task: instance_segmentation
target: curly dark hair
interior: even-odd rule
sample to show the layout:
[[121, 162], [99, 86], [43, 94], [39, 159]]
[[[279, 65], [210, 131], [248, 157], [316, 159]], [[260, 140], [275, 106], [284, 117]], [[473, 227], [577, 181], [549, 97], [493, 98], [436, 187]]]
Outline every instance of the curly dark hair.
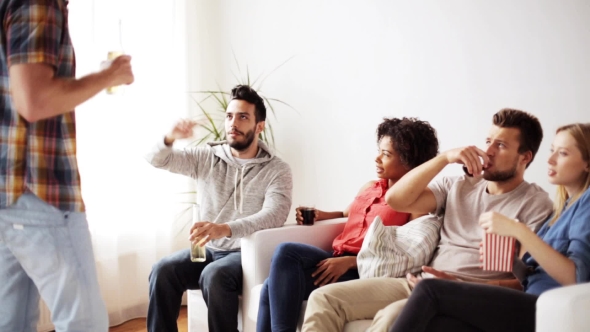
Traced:
[[427, 121], [421, 121], [416, 118], [405, 118], [384, 118], [384, 121], [377, 127], [377, 141], [379, 142], [385, 136], [390, 137], [393, 143], [393, 148], [399, 156], [403, 165], [411, 169], [435, 157], [438, 153], [439, 146], [436, 131]]
[[237, 85], [231, 90], [230, 99], [233, 100], [243, 100], [251, 104], [255, 105], [255, 117], [256, 123], [266, 120], [266, 108], [263, 100], [254, 89], [247, 85]]

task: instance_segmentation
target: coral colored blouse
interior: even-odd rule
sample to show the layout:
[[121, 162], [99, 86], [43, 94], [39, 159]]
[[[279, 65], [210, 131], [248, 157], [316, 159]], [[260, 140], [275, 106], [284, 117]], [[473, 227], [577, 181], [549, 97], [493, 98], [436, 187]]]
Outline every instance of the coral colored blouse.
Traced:
[[358, 195], [350, 206], [349, 216], [342, 233], [334, 240], [333, 244], [334, 256], [339, 256], [345, 254], [352, 254], [356, 255], [360, 251], [363, 240], [368, 229], [376, 216], [380, 216], [385, 226], [400, 226], [406, 224], [409, 220], [410, 214], [395, 211], [388, 206], [384, 197], [388, 188], [388, 179], [381, 179], [372, 186], [368, 188]]

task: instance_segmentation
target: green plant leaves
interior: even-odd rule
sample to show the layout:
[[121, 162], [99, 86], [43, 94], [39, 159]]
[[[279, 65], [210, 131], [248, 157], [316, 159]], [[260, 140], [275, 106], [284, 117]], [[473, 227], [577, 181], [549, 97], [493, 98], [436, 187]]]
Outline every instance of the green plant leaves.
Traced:
[[[205, 131], [205, 135], [192, 143], [197, 146], [209, 141], [219, 141], [227, 139], [224, 126], [225, 112], [229, 103], [230, 90], [225, 91], [218, 84], [218, 90], [206, 90], [189, 92], [193, 100], [197, 105], [201, 113], [197, 120]], [[263, 99], [273, 118], [276, 119], [276, 111], [275, 104], [280, 104], [288, 107], [297, 112], [292, 106], [285, 102], [275, 98], [271, 98], [267, 96], [261, 91], [262, 83], [273, 73], [284, 65], [294, 57], [291, 57], [276, 67], [268, 75], [260, 75], [252, 82], [250, 78], [250, 74], [248, 66], [246, 66], [246, 73], [243, 78], [239, 63], [234, 52], [234, 58], [238, 71], [238, 75], [232, 73], [238, 84], [251, 86]], [[267, 114], [265, 129], [258, 137], [270, 146], [274, 146], [275, 142], [274, 130], [272, 124], [272, 122]], [[204, 96], [200, 102], [195, 96]]]

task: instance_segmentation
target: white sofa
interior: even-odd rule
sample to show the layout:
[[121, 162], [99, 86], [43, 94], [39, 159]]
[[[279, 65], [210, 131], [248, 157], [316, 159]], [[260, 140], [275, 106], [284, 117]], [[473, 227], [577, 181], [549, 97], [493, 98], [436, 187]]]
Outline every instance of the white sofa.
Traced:
[[581, 332], [590, 330], [590, 283], [564, 287], [545, 292], [540, 297], [537, 302], [536, 323], [536, 332], [552, 332], [556, 331], [571, 332]]
[[[280, 228], [259, 231], [247, 237], [242, 240], [242, 259], [244, 278], [241, 312], [243, 332], [255, 332], [260, 290], [269, 272], [271, 258], [277, 245], [283, 242], [295, 242], [311, 244], [326, 250], [330, 249], [334, 238], [342, 231], [346, 218], [318, 222], [313, 226], [288, 225]], [[590, 318], [590, 283], [587, 284], [565, 287], [547, 292], [540, 297], [537, 304], [537, 332], [581, 332], [589, 330]], [[206, 320], [206, 308], [199, 291], [189, 291], [188, 298], [189, 332], [200, 332], [205, 330], [199, 328], [199, 321]], [[343, 332], [362, 332], [371, 324], [370, 319], [347, 323]], [[300, 323], [300, 327], [306, 305], [304, 301]]]
[[[269, 273], [271, 258], [277, 245], [283, 242], [294, 242], [310, 244], [325, 250], [331, 250], [333, 240], [343, 229], [347, 218], [341, 218], [317, 222], [312, 226], [289, 225], [284, 227], [256, 232], [242, 240], [242, 261], [244, 273], [243, 305], [242, 307], [244, 332], [254, 332], [257, 318], [259, 298], [262, 285]], [[344, 332], [363, 331], [369, 326], [371, 321], [366, 320], [347, 323]], [[302, 323], [306, 302], [303, 302], [302, 311], [299, 323], [300, 328]]]
[[[256, 232], [242, 239], [243, 293], [241, 299], [241, 322], [240, 331], [247, 332], [255, 332], [259, 298], [259, 292], [264, 281], [269, 273], [271, 258], [277, 245], [283, 242], [295, 242], [311, 244], [329, 250], [335, 237], [342, 232], [346, 218], [317, 222], [312, 226], [287, 225], [280, 228], [270, 229]], [[187, 295], [188, 315], [188, 332], [199, 332], [206, 331], [207, 321], [207, 310], [200, 290], [189, 290]]]
[[260, 291], [264, 280], [268, 277], [270, 266], [270, 262], [275, 249], [280, 243], [287, 242], [296, 242], [310, 244], [326, 250], [331, 248], [333, 239], [342, 232], [346, 218], [335, 219], [317, 222], [312, 226], [289, 225], [278, 228], [260, 231], [242, 239], [242, 260], [244, 275], [243, 298], [243, 320], [244, 332], [254, 332], [256, 324]]

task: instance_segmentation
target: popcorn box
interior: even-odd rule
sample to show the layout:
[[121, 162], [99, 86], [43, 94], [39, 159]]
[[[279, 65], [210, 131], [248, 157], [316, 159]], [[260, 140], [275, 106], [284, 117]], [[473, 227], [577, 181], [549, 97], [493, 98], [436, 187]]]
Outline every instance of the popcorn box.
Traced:
[[513, 268], [513, 263], [515, 252], [515, 243], [516, 241], [513, 237], [501, 236], [494, 234], [485, 233], [483, 240], [483, 270], [511, 272]]

